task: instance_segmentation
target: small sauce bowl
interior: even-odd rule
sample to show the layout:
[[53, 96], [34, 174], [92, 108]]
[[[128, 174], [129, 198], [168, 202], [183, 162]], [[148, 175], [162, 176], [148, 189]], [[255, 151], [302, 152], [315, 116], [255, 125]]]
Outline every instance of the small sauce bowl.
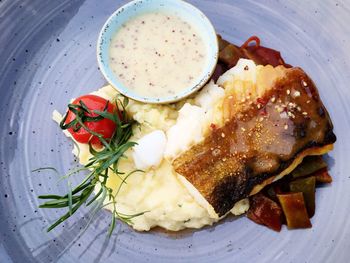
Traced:
[[[101, 72], [109, 83], [122, 94], [132, 99], [146, 103], [160, 104], [176, 102], [190, 95], [205, 85], [213, 73], [218, 59], [218, 43], [215, 29], [209, 20], [202, 12], [192, 5], [182, 0], [134, 0], [121, 7], [111, 15], [104, 25], [99, 35], [97, 46], [97, 59]], [[163, 12], [175, 13], [180, 17], [194, 25], [200, 32], [207, 49], [207, 58], [206, 63], [203, 67], [202, 73], [195, 78], [199, 80], [195, 84], [185, 88], [179, 93], [165, 97], [153, 98], [155, 97], [140, 96], [121, 82], [117, 75], [112, 70], [110, 66], [110, 59], [109, 54], [112, 38], [125, 23], [138, 15], [153, 12]]]

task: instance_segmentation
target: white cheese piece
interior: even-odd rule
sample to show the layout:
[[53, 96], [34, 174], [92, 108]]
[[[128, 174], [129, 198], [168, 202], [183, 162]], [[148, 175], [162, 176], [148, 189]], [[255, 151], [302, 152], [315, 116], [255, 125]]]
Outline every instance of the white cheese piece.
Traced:
[[248, 210], [250, 206], [249, 199], [248, 198], [244, 199], [243, 199], [235, 203], [234, 207], [229, 211], [234, 215], [239, 215], [243, 214], [248, 211]]
[[252, 84], [256, 84], [256, 65], [253, 60], [243, 59], [239, 59], [239, 60], [235, 66], [226, 72], [221, 76], [220, 77], [217, 82], [220, 86], [223, 86], [226, 81], [234, 82], [237, 79], [244, 81], [250, 81], [254, 83]]
[[176, 124], [171, 127], [167, 132], [167, 139], [168, 139], [165, 151], [165, 157], [171, 159], [175, 157], [180, 153], [185, 151], [193, 144], [199, 142], [203, 139], [202, 130], [203, 123], [205, 119], [205, 110], [200, 107], [196, 106], [186, 103], [179, 111], [179, 115]]
[[201, 90], [195, 98], [195, 103], [207, 111], [213, 108], [214, 104], [225, 95], [224, 89], [215, 84], [214, 81], [211, 81]]
[[135, 163], [136, 168], [139, 169], [145, 170], [151, 167], [157, 167], [163, 159], [164, 152], [167, 140], [164, 132], [160, 130], [156, 130], [144, 136], [137, 141], [137, 145], [133, 149], [133, 159]]

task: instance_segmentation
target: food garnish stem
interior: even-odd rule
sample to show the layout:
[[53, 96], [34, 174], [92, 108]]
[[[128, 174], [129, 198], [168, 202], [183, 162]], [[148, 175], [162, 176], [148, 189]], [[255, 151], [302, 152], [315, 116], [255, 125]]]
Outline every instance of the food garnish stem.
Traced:
[[[120, 158], [124, 157], [125, 152], [137, 143], [128, 140], [132, 135], [132, 126], [135, 122], [127, 116], [125, 109], [128, 103], [128, 99], [124, 98], [123, 102], [118, 98], [115, 103], [118, 112], [113, 114], [107, 111], [108, 105], [108, 101], [103, 111], [89, 110], [81, 100], [78, 105], [74, 104], [68, 104], [68, 110], [60, 123], [60, 127], [64, 130], [72, 127], [76, 131], [82, 128], [89, 132], [93, 136], [98, 137], [104, 147], [100, 150], [96, 150], [89, 142], [89, 150], [92, 156], [84, 167], [73, 170], [58, 179], [60, 180], [67, 179], [72, 175], [85, 170], [90, 170], [87, 176], [73, 189], [70, 181], [68, 181], [68, 193], [65, 195], [53, 195], [51, 194], [38, 196], [39, 199], [49, 200], [39, 206], [41, 208], [68, 208], [68, 212], [53, 223], [47, 230], [49, 232], [70, 217], [84, 204], [87, 206], [94, 205], [91, 211], [92, 215], [86, 229], [99, 210], [108, 205], [112, 205], [112, 217], [108, 232], [110, 237], [116, 225], [116, 218], [128, 224], [132, 224], [132, 219], [145, 213], [145, 212], [129, 215], [124, 214], [117, 211], [117, 202], [116, 198], [129, 176], [137, 172], [144, 172], [140, 170], [135, 170], [126, 174], [118, 170], [118, 163]], [[109, 119], [116, 123], [116, 129], [111, 139], [107, 141], [102, 135], [91, 130], [85, 125], [85, 122], [99, 121], [105, 118]], [[113, 189], [107, 186], [107, 181], [110, 172], [114, 172], [122, 181], [113, 195]], [[65, 124], [69, 110], [75, 114], [75, 119], [67, 124]], [[56, 169], [49, 167], [32, 170], [37, 171], [49, 169], [56, 171]], [[92, 197], [95, 187], [100, 188], [96, 194]], [[91, 117], [92, 112], [97, 116]]]

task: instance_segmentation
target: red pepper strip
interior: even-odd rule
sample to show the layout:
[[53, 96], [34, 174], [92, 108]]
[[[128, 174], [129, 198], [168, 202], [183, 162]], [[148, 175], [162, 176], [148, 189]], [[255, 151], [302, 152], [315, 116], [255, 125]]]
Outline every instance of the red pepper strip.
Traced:
[[253, 221], [259, 224], [267, 226], [269, 228], [279, 232], [281, 230], [282, 222], [282, 210], [280, 206], [275, 202], [269, 198], [260, 193], [260, 194], [255, 195], [250, 198], [250, 209], [248, 210], [247, 217]]
[[290, 65], [285, 63], [279, 51], [261, 46], [255, 47], [257, 46], [248, 46], [246, 49], [251, 56], [255, 58], [258, 62], [259, 63], [263, 65], [271, 65], [275, 67], [279, 65], [283, 65], [288, 68], [292, 66]]
[[[237, 62], [240, 58], [250, 59], [254, 61], [258, 65], [271, 65], [275, 67], [279, 65], [282, 65], [286, 67], [291, 67], [291, 65], [285, 63], [279, 51], [272, 49], [266, 47], [260, 46], [260, 40], [257, 36], [253, 36], [246, 40], [243, 45], [239, 47], [235, 45], [231, 44], [227, 44], [228, 42], [220, 38], [218, 39], [221, 43], [222, 48], [219, 53], [219, 61], [223, 64], [229, 69], [235, 66]], [[255, 41], [255, 45], [250, 45], [251, 41]]]
[[249, 44], [253, 41], [255, 41], [255, 46], [252, 47], [259, 48], [260, 46], [260, 39], [256, 36], [252, 36], [247, 40], [245, 41], [243, 45], [242, 44], [240, 48], [243, 49], [245, 49], [249, 47]]

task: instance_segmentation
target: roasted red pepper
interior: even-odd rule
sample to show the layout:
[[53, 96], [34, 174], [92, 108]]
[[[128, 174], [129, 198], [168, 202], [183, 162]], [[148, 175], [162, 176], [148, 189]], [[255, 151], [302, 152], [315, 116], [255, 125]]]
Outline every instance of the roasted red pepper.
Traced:
[[260, 193], [260, 194], [255, 195], [250, 198], [250, 208], [247, 214], [248, 218], [255, 222], [266, 226], [276, 231], [280, 231], [282, 226], [282, 210], [280, 206], [275, 202], [269, 198]]
[[[257, 65], [270, 65], [274, 66], [282, 65], [286, 67], [292, 67], [288, 64], [286, 64], [281, 56], [280, 52], [270, 48], [260, 46], [260, 39], [256, 36], [251, 37], [240, 47], [229, 43], [225, 40], [218, 36], [219, 48], [219, 61], [226, 65], [229, 69], [230, 68], [234, 67], [240, 58], [244, 58], [253, 60]], [[255, 44], [251, 45], [252, 42], [255, 42]]]

